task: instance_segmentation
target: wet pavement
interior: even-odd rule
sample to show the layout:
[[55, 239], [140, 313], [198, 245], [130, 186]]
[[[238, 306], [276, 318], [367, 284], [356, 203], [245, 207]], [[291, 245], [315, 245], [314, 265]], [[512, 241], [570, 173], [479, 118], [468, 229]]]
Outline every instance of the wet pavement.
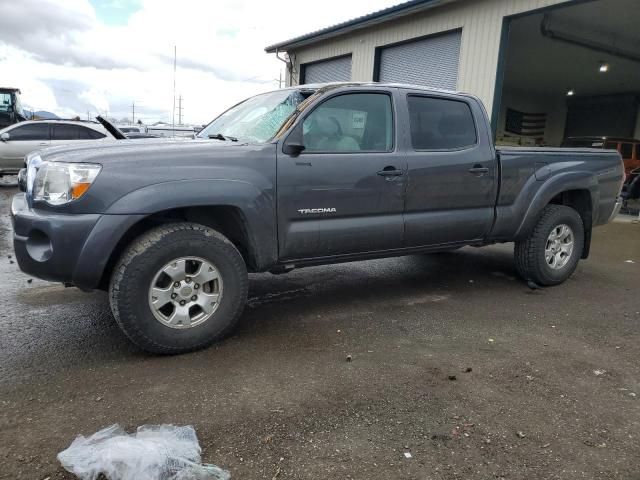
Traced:
[[[197, 430], [205, 460], [230, 470], [234, 479], [594, 479], [638, 479], [640, 442], [640, 223], [618, 222], [595, 230], [591, 259], [581, 262], [575, 275], [562, 286], [533, 291], [515, 277], [511, 244], [446, 253], [302, 269], [280, 277], [268, 274], [251, 276], [249, 305], [234, 336], [206, 350], [176, 357], [149, 356], [136, 350], [117, 329], [103, 292], [89, 294], [27, 277], [13, 263], [8, 216], [0, 217], [0, 474], [0, 479], [71, 479], [55, 458], [79, 434], [89, 434], [117, 422], [129, 429], [148, 423], [192, 424]], [[13, 188], [0, 188], [0, 211], [7, 212]]]

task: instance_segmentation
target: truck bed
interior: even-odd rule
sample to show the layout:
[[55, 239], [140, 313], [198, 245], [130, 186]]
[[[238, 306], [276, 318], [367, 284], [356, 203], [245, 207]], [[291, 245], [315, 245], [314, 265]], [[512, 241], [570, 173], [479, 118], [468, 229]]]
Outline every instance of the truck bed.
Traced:
[[[558, 192], [565, 191], [574, 183], [576, 187], [576, 199], [581, 195], [591, 202], [592, 222], [588, 222], [593, 226], [606, 223], [614, 211], [624, 177], [624, 166], [618, 151], [586, 148], [520, 147], [495, 147], [500, 161], [500, 187], [496, 203], [496, 220], [491, 234], [492, 240], [518, 239], [521, 232], [526, 231], [528, 226], [522, 219], [538, 218], [531, 214], [553, 200], [557, 186]], [[584, 188], [585, 183], [589, 185], [588, 193]]]

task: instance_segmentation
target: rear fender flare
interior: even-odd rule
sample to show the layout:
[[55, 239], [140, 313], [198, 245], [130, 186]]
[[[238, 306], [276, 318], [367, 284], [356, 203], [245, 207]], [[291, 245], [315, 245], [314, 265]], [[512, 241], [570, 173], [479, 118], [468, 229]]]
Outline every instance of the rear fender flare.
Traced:
[[[555, 197], [564, 192], [574, 190], [588, 190], [590, 193], [592, 205], [594, 207], [599, 204], [598, 184], [597, 179], [591, 172], [568, 172], [558, 174], [550, 178], [541, 185], [530, 203], [514, 236], [515, 241], [527, 238], [534, 228], [542, 211], [551, 201]], [[585, 230], [589, 230], [595, 221], [596, 209], [592, 207], [592, 216], [590, 225], [585, 225]]]

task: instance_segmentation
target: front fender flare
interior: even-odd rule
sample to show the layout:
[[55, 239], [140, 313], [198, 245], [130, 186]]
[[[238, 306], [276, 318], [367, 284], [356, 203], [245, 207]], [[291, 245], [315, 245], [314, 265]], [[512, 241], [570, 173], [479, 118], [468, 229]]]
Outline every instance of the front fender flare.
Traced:
[[131, 228], [152, 215], [165, 211], [189, 207], [203, 207], [224, 206], [235, 207], [241, 211], [247, 223], [247, 231], [248, 239], [258, 267], [269, 266], [277, 260], [277, 236], [274, 192], [272, 188], [260, 189], [251, 183], [238, 180], [227, 180], [207, 179], [205, 180], [182, 180], [153, 184], [131, 192], [114, 202], [101, 217], [85, 243], [74, 274], [74, 282], [88, 289], [97, 287], [103, 274], [108, 261], [118, 244]]

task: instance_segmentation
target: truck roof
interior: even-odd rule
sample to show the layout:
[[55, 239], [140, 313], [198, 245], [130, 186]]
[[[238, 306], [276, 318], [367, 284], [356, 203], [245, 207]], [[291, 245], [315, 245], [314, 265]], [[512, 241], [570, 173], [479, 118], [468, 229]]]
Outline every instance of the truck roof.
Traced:
[[0, 92], [7, 92], [12, 93], [16, 92], [20, 94], [21, 94], [21, 92], [19, 88], [4, 87], [0, 87]]
[[330, 88], [347, 87], [351, 86], [356, 87], [379, 87], [402, 88], [432, 92], [440, 92], [452, 94], [460, 94], [472, 96], [472, 95], [457, 91], [442, 89], [411, 84], [395, 83], [367, 82], [351, 82], [340, 82], [318, 83], [305, 84], [287, 87], [283, 89], [292, 90], [317, 90], [323, 88]]

